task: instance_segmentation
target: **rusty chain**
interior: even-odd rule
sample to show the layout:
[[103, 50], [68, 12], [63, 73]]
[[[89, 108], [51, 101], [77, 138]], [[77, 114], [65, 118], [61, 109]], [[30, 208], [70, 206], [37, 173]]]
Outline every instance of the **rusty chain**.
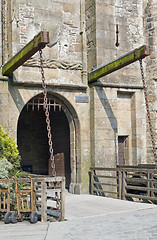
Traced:
[[58, 214], [58, 219], [60, 222], [61, 218], [61, 199], [58, 194], [59, 193], [55, 192], [56, 206], [56, 207]]
[[52, 136], [51, 132], [50, 119], [48, 105], [47, 100], [48, 102], [47, 97], [47, 91], [46, 86], [44, 73], [43, 62], [42, 50], [40, 48], [39, 52], [40, 56], [40, 64], [42, 79], [42, 83], [44, 99], [44, 109], [46, 118], [47, 130], [48, 136], [49, 150], [50, 156], [50, 160], [52, 171], [52, 176], [56, 176], [55, 166], [53, 150], [52, 143]]
[[156, 163], [157, 165], [157, 156], [156, 152], [155, 141], [153, 133], [151, 120], [149, 107], [147, 95], [147, 89], [145, 81], [144, 72], [142, 63], [142, 59], [139, 60], [140, 64], [140, 67], [142, 79], [143, 86], [144, 92], [145, 101], [147, 114], [149, 126], [150, 133], [152, 144], [152, 149], [154, 157]]

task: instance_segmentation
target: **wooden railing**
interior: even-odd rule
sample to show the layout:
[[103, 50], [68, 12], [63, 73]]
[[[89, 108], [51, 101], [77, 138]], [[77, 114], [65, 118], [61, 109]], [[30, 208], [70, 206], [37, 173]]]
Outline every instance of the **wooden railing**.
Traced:
[[[65, 198], [64, 194], [65, 190], [65, 178], [63, 177], [52, 177], [35, 175], [31, 175], [31, 177], [33, 184], [33, 191], [34, 211], [36, 212], [41, 216], [41, 220], [42, 222], [46, 222], [47, 220], [54, 221], [60, 220], [64, 220], [65, 214]], [[0, 212], [6, 212], [10, 211], [10, 209], [13, 211], [17, 211], [16, 201], [15, 186], [14, 187], [15, 180], [13, 179], [0, 179]], [[30, 180], [27, 176], [27, 178], [15, 179], [17, 180], [17, 184], [19, 191], [22, 186], [22, 189], [31, 189]], [[27, 195], [27, 205], [31, 205], [31, 197]], [[12, 205], [14, 205], [14, 209], [12, 209]], [[23, 202], [22, 203], [26, 200], [22, 198]], [[21, 210], [22, 213], [25, 210]], [[12, 197], [10, 198], [10, 193]]]
[[65, 198], [64, 194], [65, 188], [65, 178], [63, 177], [47, 177], [43, 178], [39, 177], [41, 178], [33, 178], [34, 185], [35, 199], [35, 204], [36, 210], [41, 216], [41, 220], [42, 222], [46, 222], [47, 220], [52, 221], [59, 220], [64, 220], [65, 210]]
[[133, 167], [128, 167], [106, 168], [91, 168], [91, 194], [113, 197], [125, 200], [132, 200], [136, 201], [137, 200], [150, 201], [154, 203], [157, 203], [157, 170], [156, 168], [146, 167], [148, 168], [140, 167]]

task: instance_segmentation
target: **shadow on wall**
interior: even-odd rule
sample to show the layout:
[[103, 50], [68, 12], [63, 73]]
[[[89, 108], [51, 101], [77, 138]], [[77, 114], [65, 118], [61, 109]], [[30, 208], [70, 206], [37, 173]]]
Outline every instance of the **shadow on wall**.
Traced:
[[[111, 106], [105, 92], [103, 88], [99, 88], [99, 90], [96, 86], [96, 91], [98, 95], [104, 109], [107, 115], [110, 122], [112, 128], [114, 132], [114, 140], [115, 154], [116, 166], [118, 162], [118, 157], [117, 150], [118, 146], [117, 145], [117, 141], [118, 125], [117, 120], [114, 114]], [[106, 105], [104, 103], [104, 98], [106, 102]], [[105, 106], [107, 105], [107, 107]]]
[[8, 89], [11, 96], [19, 112], [19, 114], [22, 110], [25, 104], [21, 95], [17, 87], [13, 85], [12, 85], [11, 81], [13, 80], [9, 79], [8, 84]]

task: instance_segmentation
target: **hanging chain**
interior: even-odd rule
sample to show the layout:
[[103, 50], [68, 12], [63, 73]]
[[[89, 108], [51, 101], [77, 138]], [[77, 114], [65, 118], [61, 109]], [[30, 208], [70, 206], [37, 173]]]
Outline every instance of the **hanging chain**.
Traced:
[[140, 66], [141, 72], [142, 80], [144, 91], [145, 101], [147, 114], [149, 126], [150, 133], [152, 144], [152, 149], [154, 157], [156, 163], [157, 165], [157, 157], [156, 152], [155, 141], [153, 133], [151, 120], [149, 107], [147, 95], [147, 89], [145, 81], [143, 67], [142, 63], [142, 59], [140, 59], [139, 62], [140, 62]]
[[56, 177], [55, 165], [53, 152], [52, 141], [51, 128], [50, 123], [50, 119], [48, 107], [47, 98], [47, 92], [45, 80], [43, 65], [43, 60], [42, 51], [40, 48], [39, 52], [40, 56], [41, 71], [42, 79], [42, 83], [44, 99], [44, 108], [46, 119], [47, 128], [48, 136], [49, 149], [50, 155], [50, 162], [52, 170], [52, 176]]

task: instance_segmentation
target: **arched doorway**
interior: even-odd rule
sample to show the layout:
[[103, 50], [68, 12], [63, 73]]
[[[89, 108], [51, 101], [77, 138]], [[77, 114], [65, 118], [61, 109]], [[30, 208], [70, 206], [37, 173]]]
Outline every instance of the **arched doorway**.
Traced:
[[[43, 94], [40, 94], [29, 101], [24, 107], [20, 115], [18, 123], [17, 136], [17, 141], [20, 154], [22, 159], [21, 163], [22, 169], [33, 173], [47, 175], [49, 171], [49, 166], [48, 162], [49, 156], [48, 140], [46, 127], [45, 114], [43, 108]], [[70, 151], [70, 132], [69, 123], [66, 115], [64, 110], [65, 106], [62, 106], [61, 101], [52, 95], [48, 94], [48, 101], [50, 113], [50, 117], [52, 134], [53, 147], [55, 159], [56, 171], [57, 175], [61, 175], [66, 177], [66, 187], [68, 188], [71, 181], [71, 174]]]

